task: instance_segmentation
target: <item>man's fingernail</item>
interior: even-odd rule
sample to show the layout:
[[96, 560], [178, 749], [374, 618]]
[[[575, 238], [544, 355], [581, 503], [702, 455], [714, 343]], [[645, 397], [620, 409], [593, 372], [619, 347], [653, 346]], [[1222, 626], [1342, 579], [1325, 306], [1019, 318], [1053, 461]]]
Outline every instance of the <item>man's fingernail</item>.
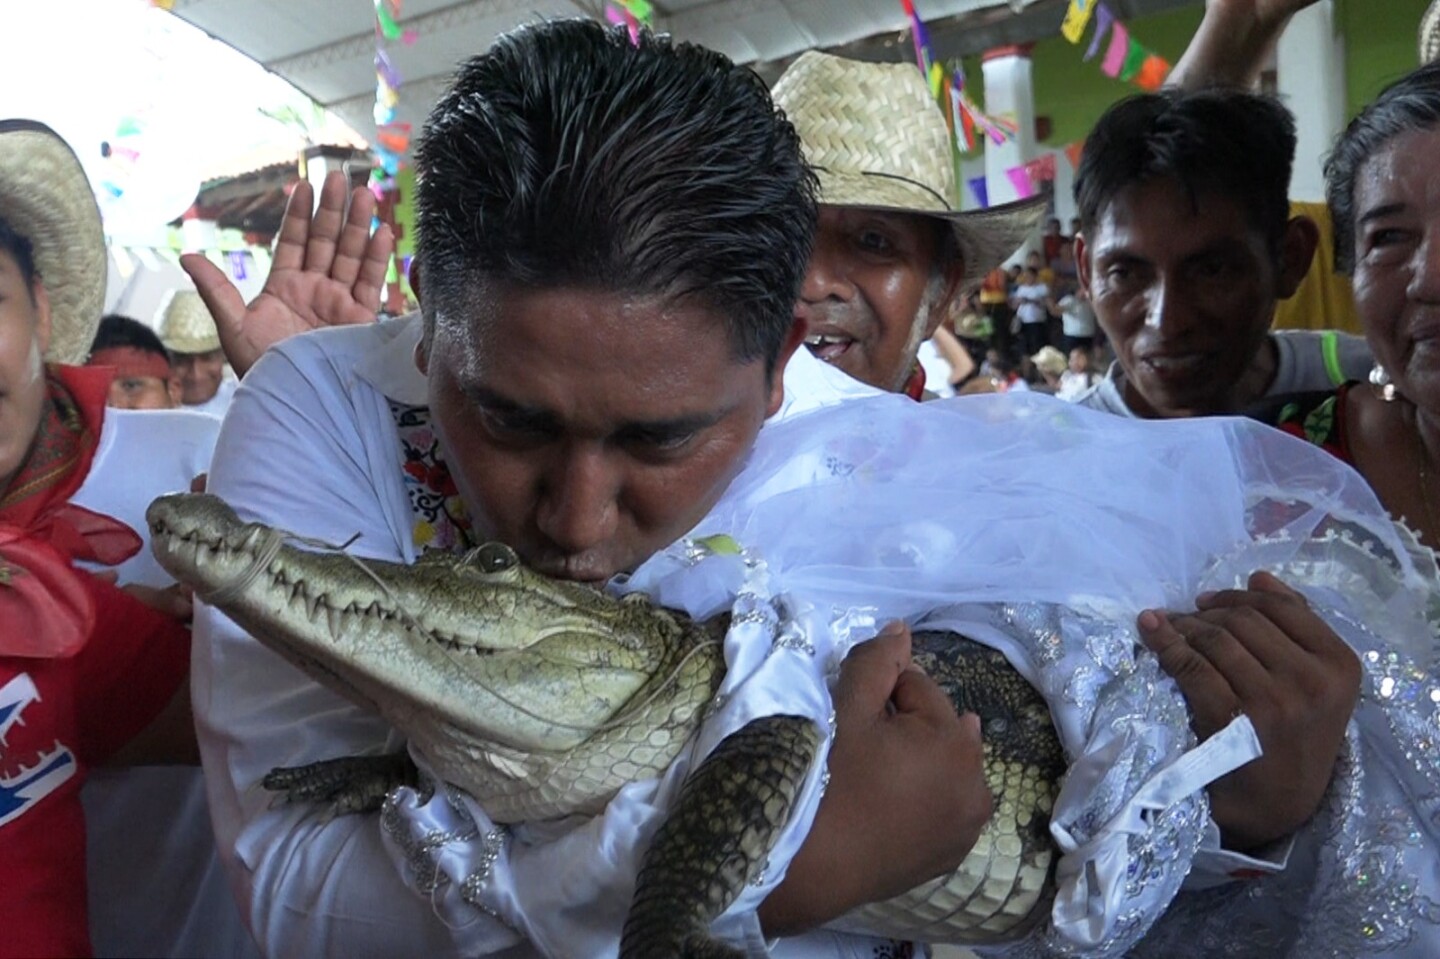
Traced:
[[1206, 591], [1197, 595], [1195, 600], [1197, 607], [1210, 604], [1218, 594], [1214, 591]]
[[1138, 622], [1141, 629], [1147, 631], [1153, 631], [1159, 629], [1162, 623], [1161, 619], [1157, 613], [1152, 610], [1144, 610], [1138, 618]]
[[904, 629], [904, 624], [900, 621], [892, 621], [884, 626], [878, 635], [883, 636], [893, 636], [902, 633]]

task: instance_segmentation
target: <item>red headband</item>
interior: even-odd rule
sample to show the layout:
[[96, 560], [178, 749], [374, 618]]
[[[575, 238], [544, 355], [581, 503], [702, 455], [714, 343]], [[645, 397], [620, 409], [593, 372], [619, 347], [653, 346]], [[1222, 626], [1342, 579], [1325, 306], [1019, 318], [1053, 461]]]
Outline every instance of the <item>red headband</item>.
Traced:
[[91, 354], [87, 364], [91, 366], [106, 366], [114, 368], [116, 377], [151, 377], [163, 380], [169, 380], [173, 374], [167, 358], [132, 346], [119, 346], [102, 349]]

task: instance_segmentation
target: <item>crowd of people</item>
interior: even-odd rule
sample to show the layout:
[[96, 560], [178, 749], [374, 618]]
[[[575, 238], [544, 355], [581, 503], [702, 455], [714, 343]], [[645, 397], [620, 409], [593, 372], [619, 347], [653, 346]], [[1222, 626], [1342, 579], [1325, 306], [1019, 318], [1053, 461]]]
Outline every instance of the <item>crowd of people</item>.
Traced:
[[[746, 956], [922, 955], [925, 945], [827, 929], [835, 919], [952, 870], [973, 848], [995, 802], [981, 776], [984, 731], [910, 664], [909, 626], [940, 621], [1005, 652], [1047, 698], [1072, 767], [1052, 828], [1062, 853], [1055, 908], [1015, 941], [977, 947], [983, 955], [1430, 956], [1440, 952], [1436, 636], [1440, 623], [1440, 198], [1440, 2], [1421, 24], [1421, 63], [1388, 87], [1342, 133], [1326, 166], [1331, 237], [1289, 203], [1295, 120], [1250, 83], [1290, 16], [1313, 0], [1214, 0], [1168, 88], [1115, 103], [1086, 138], [1068, 234], [1040, 200], [959, 212], [947, 124], [915, 67], [803, 53], [771, 89], [717, 52], [580, 20], [528, 25], [463, 63], [418, 138], [416, 313], [375, 323], [393, 238], [370, 228], [375, 199], [337, 176], [293, 191], [264, 292], [251, 304], [202, 256], [183, 260], [197, 289], [175, 292], [156, 325], [103, 313], [105, 251], [99, 211], [74, 151], [41, 122], [0, 119], [0, 872], [0, 956], [613, 955], [644, 845], [665, 813], [662, 793], [627, 789], [586, 822], [499, 824], [458, 788], [399, 788], [380, 812], [337, 817], [316, 804], [276, 805], [258, 783], [271, 768], [404, 748], [397, 731], [364, 706], [313, 681], [210, 604], [175, 585], [147, 552], [146, 506], [163, 492], [206, 488], [249, 520], [396, 563], [499, 539], [538, 572], [603, 588], [657, 581], [693, 530], [732, 532], [798, 601], [849, 612], [769, 651], [814, 680], [813, 692], [742, 685], [716, 719], [794, 709], [824, 727], [821, 762], [762, 873], [748, 879], [711, 930]], [[1272, 328], [1276, 312], [1318, 268], [1350, 276], [1363, 335]], [[926, 356], [944, 358], [939, 385], [966, 396], [927, 403]]]

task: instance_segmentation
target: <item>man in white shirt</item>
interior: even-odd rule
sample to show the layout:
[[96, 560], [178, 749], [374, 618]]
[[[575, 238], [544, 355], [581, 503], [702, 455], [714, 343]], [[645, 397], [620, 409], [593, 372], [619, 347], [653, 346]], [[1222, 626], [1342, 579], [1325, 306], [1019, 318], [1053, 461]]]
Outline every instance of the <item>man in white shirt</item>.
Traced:
[[1277, 301], [1292, 296], [1312, 260], [1318, 233], [1311, 220], [1290, 217], [1287, 196], [1295, 145], [1294, 120], [1276, 100], [1240, 91], [1215, 89], [1190, 92], [1170, 90], [1133, 97], [1109, 109], [1088, 138], [1074, 188], [1085, 231], [1076, 239], [1078, 274], [1117, 358], [1104, 380], [1078, 402], [1117, 414], [1151, 418], [1238, 413], [1263, 396], [1323, 389], [1364, 376], [1372, 363], [1363, 339], [1331, 333], [1269, 331]]
[[1031, 357], [1048, 344], [1049, 308], [1051, 293], [1048, 285], [1041, 281], [1036, 270], [1027, 266], [1023, 271], [1019, 281], [1012, 294], [1012, 302], [1019, 324], [1022, 352], [1025, 357]]
[[1096, 321], [1094, 310], [1072, 281], [1056, 304], [1060, 312], [1064, 342], [1063, 346], [1067, 355], [1072, 355], [1077, 348], [1086, 351], [1093, 349], [1095, 343]]
[[[519, 31], [468, 63], [435, 111], [419, 149], [423, 320], [337, 330], [285, 342], [248, 372], [222, 432], [209, 484], [247, 517], [340, 542], [360, 529], [360, 554], [412, 560], [443, 524], [466, 538], [506, 540], [532, 567], [570, 579], [604, 582], [686, 533], [720, 496], [764, 421], [805, 399], [786, 390], [789, 361], [809, 367], [820, 392], [851, 393], [865, 388], [796, 353], [805, 329], [792, 315], [814, 225], [813, 200], [793, 129], [778, 119], [763, 85], [716, 54], [643, 36], [638, 47], [592, 23], [564, 20]], [[211, 610], [197, 612], [195, 711], [221, 851], [261, 949], [276, 955], [491, 954], [522, 945], [514, 931], [470, 909], [448, 916], [404, 888], [405, 850], [388, 845], [374, 815], [332, 819], [315, 808], [274, 808], [255, 783], [268, 768], [395, 746], [394, 733], [369, 713], [318, 687]], [[765, 937], [803, 932], [857, 904], [901, 891], [961, 860], [990, 811], [979, 777], [954, 775], [980, 762], [975, 729], [933, 698], [917, 714], [909, 698], [891, 720], [890, 693], [930, 682], [904, 670], [903, 637], [846, 663], [841, 683], [857, 692], [836, 702], [841, 737], [829, 756], [830, 784], [806, 840], [781, 883], [731, 929], [737, 940], [763, 952]], [[553, 868], [538, 887], [522, 873], [546, 851], [516, 848], [500, 863], [524, 902], [554, 883]], [[544, 943], [543, 922], [566, 922], [565, 913], [525, 908], [526, 939]], [[441, 510], [409, 481], [408, 463], [440, 486]], [[823, 932], [794, 954], [844, 955]], [[696, 177], [695, 155], [723, 157]]]
[[[411, 562], [427, 547], [501, 538], [541, 572], [597, 583], [634, 567], [693, 528], [741, 467], [762, 424], [826, 395], [837, 399], [867, 390], [796, 350], [805, 334], [793, 311], [814, 219], [796, 141], [752, 76], [713, 54], [642, 36], [637, 47], [588, 23], [554, 22], [503, 37], [492, 51], [469, 62], [434, 112], [419, 151], [424, 317], [297, 338], [276, 347], [248, 374], [223, 431], [210, 485], [245, 517], [337, 543], [354, 537], [357, 555]], [[399, 747], [395, 731], [363, 709], [319, 687], [212, 610], [198, 611], [194, 682], [196, 717], [218, 838], [243, 908], [263, 949], [276, 955], [565, 954], [579, 941], [606, 941], [623, 906], [638, 830], [604, 831], [635, 814], [635, 796], [622, 794], [603, 820], [550, 841], [511, 841], [502, 830], [412, 831], [433, 803], [397, 802], [386, 815], [335, 818], [307, 805], [278, 809], [254, 786], [268, 768]], [[990, 807], [974, 773], [979, 746], [974, 727], [934, 700], [932, 683], [909, 669], [903, 632], [860, 647], [841, 667], [825, 800], [786, 829], [791, 838], [758, 889], [716, 929], [755, 956], [767, 952], [766, 937], [808, 930], [854, 905], [906, 889], [962, 859]], [[853, 955], [889, 945], [814, 931], [781, 944], [776, 955]], [[1244, 833], [1250, 840], [1278, 838], [1296, 825], [1271, 819]], [[469, 863], [462, 881], [444, 882], [434, 857]], [[693, 156], [724, 156], [697, 179]]]
[[236, 378], [227, 371], [226, 358], [215, 322], [199, 294], [192, 290], [177, 290], [172, 292], [163, 310], [159, 327], [160, 339], [170, 354], [171, 365], [180, 387], [182, 405], [186, 409], [223, 418], [238, 384]]

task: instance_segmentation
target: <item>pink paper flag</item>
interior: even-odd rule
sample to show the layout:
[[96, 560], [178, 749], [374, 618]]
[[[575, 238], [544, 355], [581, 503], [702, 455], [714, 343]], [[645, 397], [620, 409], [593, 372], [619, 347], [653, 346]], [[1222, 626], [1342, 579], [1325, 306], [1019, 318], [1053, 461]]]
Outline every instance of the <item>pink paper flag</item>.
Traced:
[[1053, 181], [1056, 177], [1056, 168], [1055, 155], [1051, 152], [1024, 163], [1025, 170], [1033, 182]]
[[1128, 31], [1124, 25], [1118, 21], [1113, 24], [1110, 43], [1101, 66], [1102, 72], [1112, 78], [1117, 77], [1125, 62], [1129, 49], [1130, 44]]
[[1025, 199], [1033, 196], [1035, 192], [1033, 183], [1027, 169], [1023, 165], [1008, 169], [1006, 173], [1016, 191], [1018, 199]]

